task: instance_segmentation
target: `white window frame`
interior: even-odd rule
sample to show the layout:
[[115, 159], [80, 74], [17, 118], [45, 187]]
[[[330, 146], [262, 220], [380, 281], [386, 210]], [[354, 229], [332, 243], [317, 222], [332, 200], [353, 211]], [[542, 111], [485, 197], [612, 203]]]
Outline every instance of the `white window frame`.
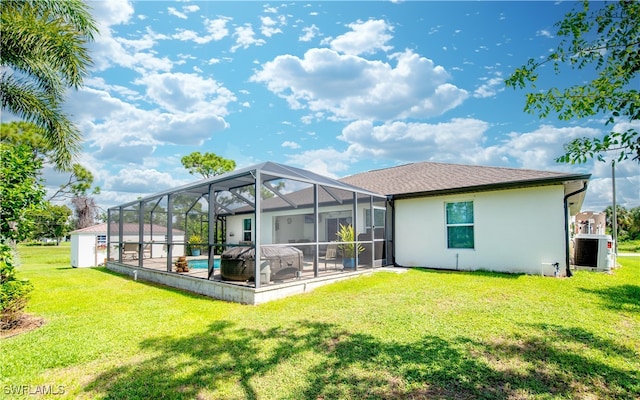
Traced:
[[[374, 206], [373, 209], [374, 214], [373, 218], [375, 223], [376, 219], [376, 212], [382, 212], [383, 214], [383, 221], [382, 225], [374, 225], [377, 227], [383, 227], [385, 226], [386, 214], [386, 208], [384, 207], [380, 207]], [[367, 208], [363, 210], [364, 216], [365, 225], [365, 229], [371, 229], [370, 212], [371, 208]]]
[[[461, 200], [459, 201], [448, 201], [444, 203], [445, 231], [446, 239], [446, 243], [447, 249], [458, 250], [475, 250], [475, 206], [473, 200]], [[472, 220], [471, 222], [455, 223], [449, 223], [448, 212], [448, 204], [457, 204], [460, 203], [471, 203]], [[448, 228], [455, 228], [458, 227], [472, 227], [472, 243], [471, 247], [452, 247], [451, 245], [449, 233], [450, 229]]]
[[[253, 223], [252, 218], [244, 218], [242, 221], [243, 237], [242, 241], [251, 242], [252, 240], [252, 229]], [[245, 224], [248, 219], [250, 227], [249, 230], [245, 229]], [[247, 237], [247, 233], [248, 235], [248, 240]]]

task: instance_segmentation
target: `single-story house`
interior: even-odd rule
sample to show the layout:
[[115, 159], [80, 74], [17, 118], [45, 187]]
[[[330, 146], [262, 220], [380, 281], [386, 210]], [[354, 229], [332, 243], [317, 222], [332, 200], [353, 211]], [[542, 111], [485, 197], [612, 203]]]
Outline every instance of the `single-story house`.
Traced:
[[[387, 266], [418, 267], [453, 270], [479, 270], [548, 275], [569, 275], [569, 219], [580, 211], [590, 175], [505, 168], [422, 162], [366, 172], [335, 180], [301, 169], [271, 162], [266, 162], [168, 190], [108, 209], [107, 266], [113, 270], [227, 300], [256, 304], [286, 295], [303, 292], [323, 284]], [[154, 233], [168, 232], [157, 237], [147, 234], [150, 230], [144, 221], [153, 221]], [[337, 234], [345, 228], [352, 231], [349, 240]], [[199, 255], [184, 251], [186, 246], [197, 247]]]
[[583, 202], [590, 174], [571, 174], [534, 170], [424, 162], [420, 162], [361, 173], [341, 179], [341, 181], [387, 195], [391, 200], [394, 264], [399, 266], [457, 270], [485, 270], [515, 273], [554, 275], [569, 275], [569, 218], [579, 212]]
[[[97, 266], [103, 264], [107, 258], [107, 241], [108, 223], [103, 223], [70, 232], [71, 242], [71, 266], [77, 268]], [[156, 256], [162, 256], [166, 257], [166, 249], [161, 243], [166, 241], [167, 230], [164, 226], [144, 224], [144, 237], [147, 244], [143, 251], [143, 256], [151, 256], [154, 252]], [[138, 242], [138, 224], [130, 223], [123, 223], [123, 230], [124, 244], [122, 247], [122, 254], [124, 259], [136, 259], [138, 255], [136, 242]], [[174, 230], [174, 234], [177, 238], [184, 237], [184, 231]], [[114, 225], [112, 228], [114, 235], [118, 230], [118, 226]], [[117, 253], [117, 248], [113, 247], [112, 251]]]

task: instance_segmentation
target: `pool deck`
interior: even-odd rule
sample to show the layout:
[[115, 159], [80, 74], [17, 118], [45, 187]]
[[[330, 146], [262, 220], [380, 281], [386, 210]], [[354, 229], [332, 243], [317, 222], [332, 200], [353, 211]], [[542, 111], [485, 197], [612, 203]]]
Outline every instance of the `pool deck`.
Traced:
[[324, 264], [320, 265], [317, 277], [314, 271], [312, 263], [306, 263], [299, 277], [262, 283], [259, 288], [254, 288], [254, 282], [223, 281], [220, 276], [219, 270], [215, 270], [211, 280], [207, 279], [208, 269], [193, 268], [186, 272], [167, 272], [167, 258], [144, 259], [144, 268], [137, 265], [137, 260], [130, 263], [124, 262], [107, 261], [106, 267], [111, 270], [131, 277], [136, 280], [153, 282], [177, 288], [222, 300], [247, 304], [256, 305], [290, 296], [309, 292], [318, 287], [348, 279], [370, 274], [380, 271], [403, 272], [407, 269], [388, 267], [365, 267], [354, 270], [333, 269], [333, 265], [325, 270]]

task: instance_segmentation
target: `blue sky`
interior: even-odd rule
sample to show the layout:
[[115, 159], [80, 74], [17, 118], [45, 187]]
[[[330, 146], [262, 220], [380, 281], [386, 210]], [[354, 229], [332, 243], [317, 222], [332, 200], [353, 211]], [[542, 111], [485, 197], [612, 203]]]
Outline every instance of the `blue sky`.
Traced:
[[[100, 34], [91, 46], [94, 65], [84, 88], [69, 94], [67, 107], [86, 139], [80, 161], [92, 171], [102, 192], [95, 200], [104, 208], [199, 179], [185, 171], [179, 158], [194, 151], [211, 152], [235, 160], [239, 168], [269, 160], [292, 165], [337, 178], [364, 171], [419, 161], [428, 161], [538, 169], [593, 174], [583, 209], [600, 211], [611, 203], [611, 166], [598, 162], [574, 167], [553, 162], [563, 151], [563, 143], [574, 138], [600, 136], [605, 132], [604, 117], [561, 123], [552, 116], [543, 120], [523, 112], [525, 92], [505, 88], [504, 79], [531, 57], [543, 57], [558, 45], [554, 24], [576, 4], [569, 2], [274, 2], [151, 1], [108, 0], [89, 3], [100, 26]], [[616, 169], [618, 203], [632, 208], [640, 205], [640, 170], [637, 163], [626, 161]], [[557, 77], [546, 67], [539, 82], [540, 89], [592, 79], [590, 71], [575, 71]], [[63, 178], [47, 170], [47, 183], [54, 188]]]

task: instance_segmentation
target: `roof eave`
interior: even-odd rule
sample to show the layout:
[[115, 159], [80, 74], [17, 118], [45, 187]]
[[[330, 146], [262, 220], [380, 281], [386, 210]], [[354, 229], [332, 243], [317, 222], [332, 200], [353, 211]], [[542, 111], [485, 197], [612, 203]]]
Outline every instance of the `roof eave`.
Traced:
[[566, 182], [582, 180], [589, 180], [592, 174], [576, 174], [574, 175], [566, 175], [550, 178], [531, 179], [522, 181], [517, 181], [505, 182], [471, 186], [416, 192], [392, 194], [393, 199], [406, 199], [422, 197], [431, 197], [456, 194], [481, 192], [502, 190], [542, 186], [546, 186], [558, 184], [565, 184]]

